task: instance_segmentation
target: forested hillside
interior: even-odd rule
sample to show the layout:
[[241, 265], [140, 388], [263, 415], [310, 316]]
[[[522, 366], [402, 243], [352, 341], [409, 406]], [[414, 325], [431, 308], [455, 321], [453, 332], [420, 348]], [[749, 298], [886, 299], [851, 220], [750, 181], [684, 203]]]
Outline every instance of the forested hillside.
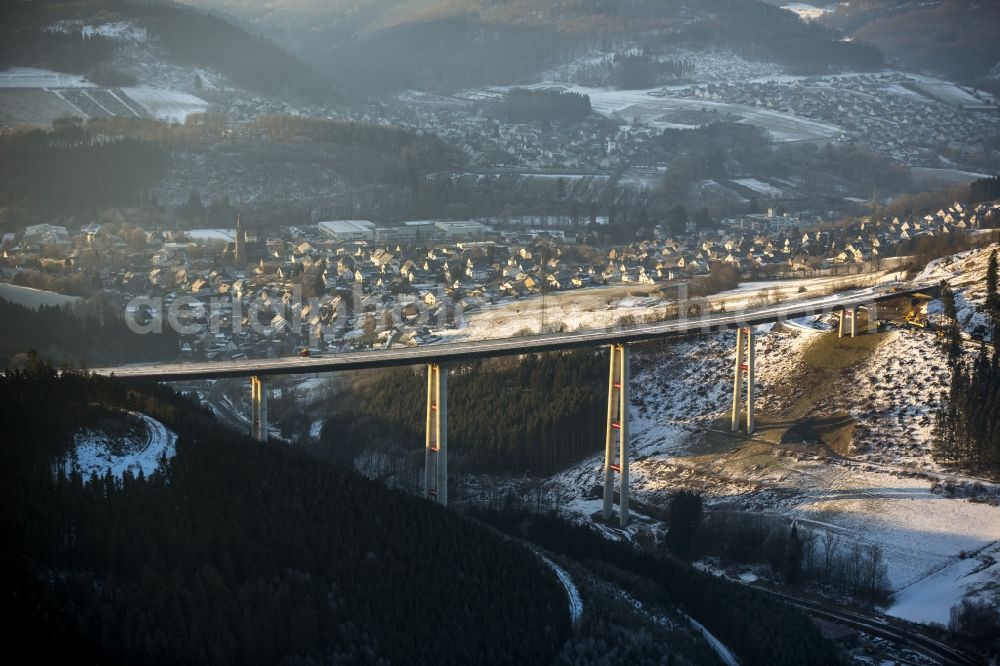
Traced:
[[641, 584], [630, 589], [645, 604], [672, 603], [691, 615], [734, 652], [744, 666], [799, 666], [805, 664], [816, 666], [836, 665], [841, 661], [833, 645], [822, 637], [818, 628], [805, 614], [757, 590], [694, 569], [689, 565], [636, 550], [633, 545], [625, 541], [611, 541], [587, 526], [575, 525], [551, 514], [532, 514], [514, 510], [476, 510], [474, 515], [510, 533], [515, 534], [554, 552], [588, 564], [624, 587], [640, 578]]
[[252, 34], [223, 18], [168, 0], [88, 0], [84, 2], [65, 3], [58, 0], [37, 0], [33, 2], [7, 2], [0, 9], [0, 67], [11, 65], [50, 67], [60, 71], [90, 74], [111, 59], [116, 45], [113, 40], [92, 36], [83, 37], [77, 30], [52, 31], [52, 26], [62, 21], [94, 22], [98, 23], [116, 20], [131, 20], [143, 28], [160, 45], [171, 60], [183, 64], [209, 68], [227, 75], [236, 85], [268, 95], [329, 101], [343, 95], [343, 88], [324, 77], [320, 76], [303, 63], [268, 39]]
[[[41, 367], [37, 373], [0, 375], [0, 535], [6, 544], [0, 564], [11, 651], [64, 662], [301, 664], [316, 663], [549, 663], [568, 634], [566, 593], [533, 553], [453, 513], [399, 493], [287, 448], [260, 445], [216, 425], [211, 414], [166, 388], [153, 385], [127, 388], [103, 379], [55, 375]], [[88, 480], [62, 472], [61, 461], [77, 428], [122, 409], [140, 409], [177, 433], [176, 456], [151, 477]]]
[[931, 70], [966, 83], [974, 83], [989, 72], [1000, 60], [995, 44], [997, 32], [1000, 28], [1000, 4], [975, 0], [949, 0], [945, 2], [898, 2], [894, 0], [851, 0], [836, 5], [835, 11], [824, 18], [824, 22], [880, 47], [888, 55], [907, 67]]
[[31, 353], [41, 360], [78, 367], [146, 361], [161, 361], [175, 358], [178, 351], [177, 337], [167, 325], [159, 335], [137, 335], [128, 328], [122, 317], [121, 309], [111, 303], [96, 301], [77, 308], [50, 306], [42, 306], [37, 310], [14, 304], [0, 298], [0, 321], [4, 322], [0, 330], [0, 367], [8, 367], [19, 355]]
[[31, 66], [49, 68], [59, 71], [86, 74], [110, 60], [115, 50], [114, 41], [98, 36], [84, 36], [79, 33], [58, 32], [34, 27], [20, 27], [15, 23], [5, 23], [0, 28], [0, 69], [16, 66]]
[[538, 121], [557, 121], [569, 123], [580, 121], [591, 113], [590, 98], [586, 95], [558, 91], [536, 90], [513, 88], [503, 98], [491, 106], [488, 111], [492, 116], [500, 118], [508, 122], [520, 123]]
[[111, 138], [105, 135], [94, 136], [77, 123], [62, 123], [50, 132], [37, 130], [0, 136], [0, 207], [15, 207], [42, 213], [91, 210], [110, 205], [139, 204], [144, 190], [165, 174], [168, 153], [158, 144], [145, 140], [126, 137]]
[[[547, 354], [482, 362], [466, 368], [452, 367], [449, 379], [449, 454], [455, 461], [467, 460], [473, 469], [547, 475], [602, 447], [607, 356], [586, 351], [563, 354]], [[364, 447], [400, 447], [416, 451], [424, 446], [426, 376], [408, 368], [358, 378], [348, 398], [339, 402], [336, 414], [330, 417], [323, 428], [321, 445], [339, 459], [348, 462]]]
[[[951, 384], [948, 392], [941, 395], [941, 402], [936, 418], [936, 439], [934, 453], [937, 460], [988, 475], [1000, 475], [1000, 353], [983, 345], [974, 357], [965, 350], [959, 328], [955, 294], [944, 282], [941, 287], [941, 299], [944, 316], [946, 320], [944, 342], [951, 368]], [[987, 324], [993, 341], [1000, 339], [1000, 292], [998, 288], [998, 257], [995, 249], [990, 256], [986, 274], [986, 301], [983, 308], [987, 317]]]
[[251, 34], [224, 19], [170, 2], [142, 5], [133, 4], [124, 0], [115, 0], [122, 11], [136, 16], [140, 23], [158, 37], [175, 60], [185, 64], [210, 67], [227, 75], [238, 85], [285, 100], [299, 98], [323, 101], [330, 101], [343, 94], [343, 89], [332, 81], [318, 74], [289, 53], [263, 37]]
[[514, 84], [535, 79], [541, 71], [612, 42], [627, 43], [657, 50], [678, 47], [698, 49], [717, 47], [784, 64], [802, 73], [847, 69], [875, 70], [882, 65], [882, 52], [867, 43], [842, 41], [839, 34], [817, 24], [807, 25], [791, 13], [755, 0], [703, 0], [693, 3], [682, 0], [635, 0], [627, 3], [602, 0], [573, 0], [566, 2], [523, 0], [432, 2], [425, 0], [386, 0], [358, 5], [340, 2], [303, 2], [270, 4], [264, 9], [222, 0], [197, 0], [205, 6], [219, 7], [251, 18], [314, 67], [361, 89], [381, 91], [412, 88], [453, 90], [478, 85]]
[[[210, 213], [213, 205], [230, 205], [225, 200], [282, 201], [282, 223], [289, 223], [289, 191], [331, 206], [330, 195], [345, 183], [377, 188], [387, 208], [395, 196], [410, 204], [417, 197], [439, 207], [444, 205], [433, 187], [439, 180], [428, 176], [443, 173], [464, 163], [466, 158], [458, 149], [435, 136], [378, 124], [268, 115], [250, 123], [240, 137], [221, 138], [225, 124], [215, 115], [206, 115], [184, 125], [148, 120], [104, 119], [88, 121], [60, 120], [51, 131], [36, 130], [0, 136], [0, 231], [14, 231], [28, 224], [52, 221], [51, 215], [95, 216], [108, 207], [145, 207], [150, 210], [170, 207], [190, 224], [219, 223]], [[205, 202], [191, 210], [192, 192]]]

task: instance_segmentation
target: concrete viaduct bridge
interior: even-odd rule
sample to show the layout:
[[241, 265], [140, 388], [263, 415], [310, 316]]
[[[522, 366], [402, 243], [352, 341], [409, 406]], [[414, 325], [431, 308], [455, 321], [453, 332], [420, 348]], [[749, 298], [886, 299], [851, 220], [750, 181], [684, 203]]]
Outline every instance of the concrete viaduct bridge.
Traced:
[[604, 329], [500, 339], [461, 342], [412, 348], [386, 349], [322, 356], [125, 366], [94, 369], [93, 373], [125, 380], [132, 379], [168, 381], [249, 377], [252, 397], [251, 435], [260, 442], [268, 438], [266, 378], [277, 375], [331, 372], [427, 364], [425, 443], [425, 496], [443, 505], [447, 505], [447, 365], [476, 359], [602, 346], [610, 347], [610, 360], [605, 438], [603, 513], [606, 520], [612, 516], [615, 474], [619, 474], [620, 520], [622, 527], [628, 523], [629, 451], [628, 419], [629, 391], [629, 343], [736, 329], [731, 429], [738, 432], [744, 419], [747, 433], [754, 431], [755, 369], [754, 326], [808, 316], [839, 313], [839, 336], [855, 336], [858, 309], [868, 309], [869, 328], [874, 325], [878, 303], [935, 290], [937, 285], [913, 285], [853, 290], [819, 298], [795, 300], [741, 313], [711, 313], [700, 305], [681, 311], [688, 316], [662, 322]]

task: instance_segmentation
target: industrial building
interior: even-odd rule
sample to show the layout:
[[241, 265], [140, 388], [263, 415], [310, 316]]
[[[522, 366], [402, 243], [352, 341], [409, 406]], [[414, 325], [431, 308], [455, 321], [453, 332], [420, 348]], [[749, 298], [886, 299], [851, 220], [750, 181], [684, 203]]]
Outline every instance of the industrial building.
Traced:
[[326, 235], [338, 241], [374, 241], [376, 238], [376, 225], [370, 221], [364, 220], [337, 220], [335, 221], [325, 221], [317, 223], [319, 230]]

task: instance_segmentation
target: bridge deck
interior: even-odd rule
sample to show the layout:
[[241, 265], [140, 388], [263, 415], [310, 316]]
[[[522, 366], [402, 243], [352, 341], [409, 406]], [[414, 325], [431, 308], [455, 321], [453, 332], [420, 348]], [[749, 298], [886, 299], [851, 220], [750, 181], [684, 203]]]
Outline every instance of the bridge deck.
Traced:
[[769, 323], [880, 302], [933, 289], [935, 285], [915, 285], [894, 291], [876, 288], [847, 291], [825, 297], [784, 302], [764, 309], [731, 314], [721, 313], [655, 323], [567, 333], [557, 333], [513, 338], [477, 340], [409, 348], [385, 349], [307, 357], [286, 357], [271, 359], [248, 359], [232, 361], [134, 365], [92, 369], [96, 374], [121, 378], [172, 381], [198, 379], [315, 373], [401, 366], [428, 363], [462, 362], [475, 359], [599, 346], [615, 342], [624, 343], [710, 332]]

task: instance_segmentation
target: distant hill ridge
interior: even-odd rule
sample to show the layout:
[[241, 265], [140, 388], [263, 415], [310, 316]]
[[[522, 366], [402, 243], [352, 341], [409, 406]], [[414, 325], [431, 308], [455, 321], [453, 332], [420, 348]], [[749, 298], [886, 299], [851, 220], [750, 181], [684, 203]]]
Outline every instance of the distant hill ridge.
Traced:
[[920, 69], [928, 69], [960, 81], [971, 83], [1000, 67], [1000, 52], [996, 38], [1000, 31], [1000, 3], [987, 0], [948, 0], [940, 2], [900, 3], [894, 0], [851, 0], [837, 6], [835, 11], [822, 18], [822, 23], [841, 30], [877, 45], [889, 56], [905, 66]]
[[[50, 0], [39, 0], [31, 3], [3, 3], [0, 14], [0, 66], [53, 66], [57, 69], [85, 73], [109, 58], [113, 50], [108, 40], [80, 39], [71, 35], [53, 37], [46, 28], [61, 21], [72, 20], [99, 23], [125, 19], [134, 21], [156, 39], [167, 51], [170, 59], [181, 64], [207, 67], [222, 73], [237, 85], [261, 94], [296, 99], [329, 100], [343, 94], [342, 87], [319, 75], [308, 66], [268, 39], [254, 34], [218, 15], [168, 0], [92, 0], [68, 4]], [[55, 64], [48, 43], [53, 41], [67, 53]], [[87, 56], [84, 68], [74, 67], [78, 51]]]
[[595, 48], [647, 47], [661, 51], [677, 46], [688, 48], [724, 48], [754, 59], [773, 61], [813, 73], [835, 70], [870, 70], [882, 67], [882, 52], [867, 44], [843, 41], [841, 33], [814, 23], [804, 23], [793, 13], [757, 0], [630, 0], [375, 0], [361, 4], [339, 0], [285, 0], [247, 5], [236, 0], [190, 0], [200, 6], [231, 11], [285, 44], [318, 70], [352, 86], [377, 91], [408, 89], [449, 89], [492, 84], [514, 84], [535, 81], [540, 72]]

